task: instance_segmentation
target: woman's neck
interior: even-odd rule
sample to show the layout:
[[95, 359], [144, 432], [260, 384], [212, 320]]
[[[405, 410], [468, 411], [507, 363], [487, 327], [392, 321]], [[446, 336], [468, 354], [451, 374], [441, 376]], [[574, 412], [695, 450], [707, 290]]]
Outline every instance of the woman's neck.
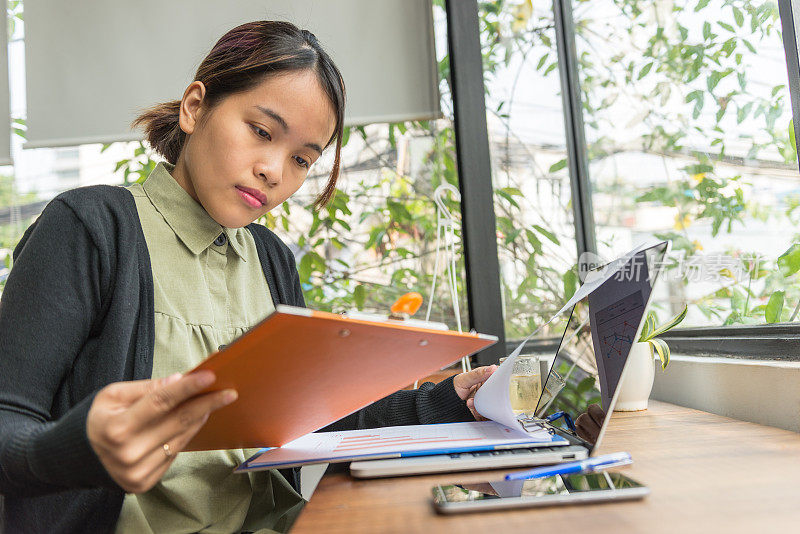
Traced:
[[175, 180], [195, 201], [199, 202], [197, 195], [195, 191], [191, 180], [182, 153], [178, 159], [173, 169], [170, 174]]

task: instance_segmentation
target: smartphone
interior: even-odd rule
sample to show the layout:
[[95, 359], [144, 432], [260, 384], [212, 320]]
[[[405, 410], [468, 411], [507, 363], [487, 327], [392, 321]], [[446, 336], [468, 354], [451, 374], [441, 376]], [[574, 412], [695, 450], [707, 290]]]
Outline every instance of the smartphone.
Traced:
[[630, 500], [644, 498], [649, 492], [649, 488], [621, 473], [604, 471], [594, 473], [561, 475], [525, 480], [503, 480], [489, 482], [439, 485], [432, 488], [434, 507], [440, 512], [445, 514], [500, 509], [573, 504], [592, 502]]

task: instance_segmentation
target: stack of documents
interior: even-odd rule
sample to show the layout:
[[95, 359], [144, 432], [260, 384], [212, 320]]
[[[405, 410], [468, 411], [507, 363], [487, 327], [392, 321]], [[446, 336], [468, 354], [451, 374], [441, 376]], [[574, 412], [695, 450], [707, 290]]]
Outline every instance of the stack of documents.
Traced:
[[237, 472], [299, 466], [317, 463], [332, 463], [359, 460], [365, 460], [519, 448], [541, 445], [552, 446], [566, 446], [570, 443], [560, 436], [552, 434], [543, 427], [524, 429], [514, 413], [509, 402], [509, 382], [515, 353], [505, 362], [481, 388], [475, 399], [475, 408], [481, 414], [492, 419], [487, 421], [387, 427], [372, 429], [308, 434], [277, 448], [267, 448], [261, 450], [237, 468]]
[[278, 448], [263, 449], [237, 468], [236, 472], [298, 466], [317, 463], [333, 463], [357, 460], [403, 457], [523, 447], [533, 445], [567, 445], [568, 441], [556, 435], [552, 435], [543, 428], [532, 432], [510, 428], [492, 421], [387, 427], [364, 430], [316, 433], [306, 435]]

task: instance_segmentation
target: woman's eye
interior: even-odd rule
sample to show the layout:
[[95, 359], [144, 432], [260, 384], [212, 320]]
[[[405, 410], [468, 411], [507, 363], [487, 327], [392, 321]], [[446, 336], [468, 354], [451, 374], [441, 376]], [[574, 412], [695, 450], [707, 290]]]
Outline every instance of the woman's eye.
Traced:
[[311, 167], [310, 166], [309, 162], [304, 159], [303, 158], [298, 156], [294, 156], [295, 161], [302, 167], [307, 168]]
[[251, 126], [253, 130], [258, 136], [271, 141], [271, 137], [269, 133], [262, 129], [256, 126]]

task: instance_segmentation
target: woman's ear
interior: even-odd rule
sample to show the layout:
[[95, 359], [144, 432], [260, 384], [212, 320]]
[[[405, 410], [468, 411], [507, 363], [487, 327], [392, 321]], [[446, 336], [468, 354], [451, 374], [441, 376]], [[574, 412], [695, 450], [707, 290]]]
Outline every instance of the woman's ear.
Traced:
[[198, 122], [201, 111], [201, 105], [205, 95], [206, 89], [203, 83], [199, 81], [194, 81], [189, 85], [185, 91], [181, 102], [179, 114], [179, 125], [182, 131], [187, 135], [191, 135], [194, 131]]

